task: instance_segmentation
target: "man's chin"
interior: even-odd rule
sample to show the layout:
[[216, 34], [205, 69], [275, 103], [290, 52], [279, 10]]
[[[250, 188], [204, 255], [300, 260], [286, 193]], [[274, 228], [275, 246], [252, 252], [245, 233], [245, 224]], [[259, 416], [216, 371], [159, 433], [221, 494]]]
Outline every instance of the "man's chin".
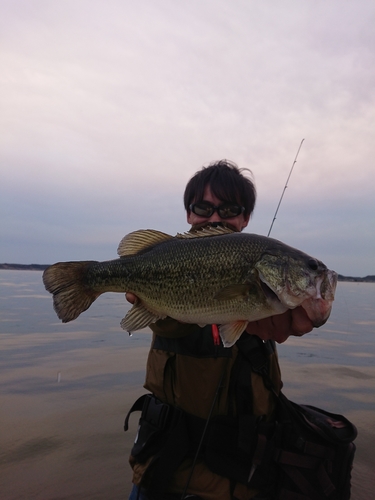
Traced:
[[293, 333], [283, 334], [281, 333], [273, 336], [273, 340], [274, 340], [279, 344], [281, 344], [285, 342], [290, 337], [301, 337], [307, 333], [309, 332], [302, 332], [300, 333]]
[[281, 344], [283, 343], [289, 338], [290, 334], [287, 334], [279, 332], [275, 335], [273, 335], [272, 340], [273, 340], [279, 344]]

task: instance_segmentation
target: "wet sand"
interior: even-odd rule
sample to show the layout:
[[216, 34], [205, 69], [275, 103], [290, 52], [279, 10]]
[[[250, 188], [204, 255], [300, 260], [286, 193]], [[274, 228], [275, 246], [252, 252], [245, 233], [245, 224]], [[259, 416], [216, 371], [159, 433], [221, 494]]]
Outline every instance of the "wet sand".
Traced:
[[[136, 430], [138, 415], [132, 414], [129, 432], [123, 433], [124, 416], [136, 398], [144, 392], [142, 388], [148, 348], [144, 346], [121, 348], [103, 343], [98, 350], [96, 345], [75, 350], [62, 361], [60, 356], [49, 355], [39, 360], [36, 366], [32, 359], [23, 359], [23, 366], [5, 371], [2, 375], [2, 388], [0, 422], [0, 480], [2, 500], [78, 500], [82, 499], [105, 500], [126, 499], [131, 488], [131, 474], [127, 460]], [[375, 484], [375, 435], [374, 420], [375, 398], [374, 391], [375, 367], [349, 368], [328, 364], [301, 364], [281, 360], [286, 395], [300, 403], [310, 403], [338, 413], [343, 413], [357, 425], [359, 433], [353, 478], [352, 498], [356, 500], [369, 500], [374, 498]], [[16, 341], [38, 344], [38, 337], [28, 334]], [[4, 340], [5, 349], [13, 350], [15, 340], [10, 336]]]

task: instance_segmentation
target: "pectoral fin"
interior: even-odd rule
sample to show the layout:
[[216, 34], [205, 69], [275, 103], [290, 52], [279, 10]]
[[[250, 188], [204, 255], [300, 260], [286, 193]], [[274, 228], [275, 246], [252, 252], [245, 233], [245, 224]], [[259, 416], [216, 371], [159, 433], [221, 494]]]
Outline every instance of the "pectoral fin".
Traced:
[[235, 344], [235, 343], [239, 338], [247, 327], [248, 321], [238, 321], [234, 323], [224, 324], [219, 326], [219, 331], [224, 347], [230, 347]]
[[142, 304], [141, 302], [137, 302], [126, 315], [121, 322], [121, 327], [128, 332], [132, 332], [144, 328], [148, 326], [152, 323], [154, 323], [160, 319], [164, 319], [165, 316], [156, 315], [147, 310]]

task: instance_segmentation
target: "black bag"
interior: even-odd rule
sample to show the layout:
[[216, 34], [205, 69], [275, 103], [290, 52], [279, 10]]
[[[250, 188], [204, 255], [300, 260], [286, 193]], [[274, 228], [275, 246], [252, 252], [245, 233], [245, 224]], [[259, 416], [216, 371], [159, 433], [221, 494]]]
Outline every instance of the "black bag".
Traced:
[[273, 429], [268, 424], [264, 428], [264, 433], [261, 425], [258, 432], [258, 440], [253, 457], [253, 473], [249, 484], [264, 491], [268, 491], [271, 498], [277, 500], [346, 500], [350, 498], [351, 473], [355, 451], [355, 446], [353, 442], [357, 435], [357, 431], [354, 425], [341, 415], [333, 414], [315, 407], [293, 403], [280, 393], [278, 400], [277, 417]]
[[250, 472], [252, 468], [252, 460], [255, 447], [257, 443], [257, 425], [258, 419], [252, 415], [245, 415], [239, 417], [221, 416], [217, 416], [213, 418], [208, 427], [206, 436], [204, 441], [203, 454], [205, 462], [210, 469], [217, 474], [227, 477], [236, 482], [247, 484], [249, 480]]

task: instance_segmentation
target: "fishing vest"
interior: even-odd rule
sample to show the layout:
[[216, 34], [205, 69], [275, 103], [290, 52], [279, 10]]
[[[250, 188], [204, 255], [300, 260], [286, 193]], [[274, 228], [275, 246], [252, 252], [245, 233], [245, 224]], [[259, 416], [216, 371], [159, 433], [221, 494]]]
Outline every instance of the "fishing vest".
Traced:
[[[146, 488], [156, 500], [165, 500], [165, 493], [193, 492], [204, 500], [248, 500], [259, 496], [267, 500], [303, 499], [310, 500], [350, 500], [351, 474], [355, 452], [354, 441], [357, 435], [356, 427], [346, 418], [309, 405], [300, 405], [291, 401], [282, 393], [274, 342], [263, 342], [257, 337], [244, 333], [231, 349], [225, 349], [218, 345], [210, 327], [200, 328], [193, 325], [181, 325], [180, 331], [190, 332], [178, 339], [155, 335], [149, 358], [146, 384], [158, 393], [157, 397], [152, 394], [144, 395], [134, 404], [125, 421], [125, 430], [132, 410], [142, 410], [139, 429], [132, 451], [131, 463], [134, 471], [134, 482]], [[167, 324], [165, 330], [173, 330], [173, 323]]]
[[[211, 325], [202, 328], [196, 325], [182, 324], [169, 318], [151, 325], [154, 335], [151, 349], [148, 356], [145, 388], [150, 391], [152, 397], [145, 396], [134, 404], [128, 415], [125, 425], [127, 429], [129, 416], [134, 411], [143, 409], [137, 441], [132, 450], [130, 461], [135, 473], [134, 483], [149, 486], [151, 491], [164, 491], [167, 484], [178, 484], [179, 474], [183, 475], [179, 467], [187, 457], [192, 457], [197, 449], [208, 418], [210, 422], [205, 439], [205, 455], [212, 455], [213, 468], [226, 478], [234, 474], [227, 469], [229, 449], [237, 450], [239, 440], [250, 447], [253, 438], [251, 429], [255, 427], [256, 419], [271, 420], [275, 405], [275, 396], [265, 382], [264, 372], [278, 392], [282, 385], [276, 349], [273, 341], [262, 342], [258, 337], [244, 333], [239, 341], [230, 348], [225, 348], [213, 338]], [[233, 492], [233, 481], [227, 480], [228, 486]], [[207, 465], [207, 475], [213, 474]], [[204, 467], [205, 456], [199, 467]], [[251, 494], [242, 497], [252, 498]], [[239, 455], [239, 462], [244, 462]], [[221, 498], [218, 492], [216, 498]]]
[[[198, 417], [207, 418], [218, 383], [224, 371], [220, 392], [213, 414], [236, 414], [238, 405], [241, 413], [252, 413], [256, 415], [271, 415], [274, 407], [274, 396], [265, 386], [263, 377], [253, 371], [250, 363], [244, 359], [240, 362], [238, 344], [226, 349], [221, 343], [216, 346], [213, 338], [211, 325], [202, 328], [196, 325], [183, 324], [171, 319], [156, 322], [152, 327], [154, 334], [152, 346], [148, 357], [145, 387], [159, 399]], [[261, 347], [266, 354], [268, 375], [277, 391], [281, 389], [281, 376], [274, 341], [262, 342], [258, 337], [243, 333], [242, 342], [247, 341], [256, 348]]]

